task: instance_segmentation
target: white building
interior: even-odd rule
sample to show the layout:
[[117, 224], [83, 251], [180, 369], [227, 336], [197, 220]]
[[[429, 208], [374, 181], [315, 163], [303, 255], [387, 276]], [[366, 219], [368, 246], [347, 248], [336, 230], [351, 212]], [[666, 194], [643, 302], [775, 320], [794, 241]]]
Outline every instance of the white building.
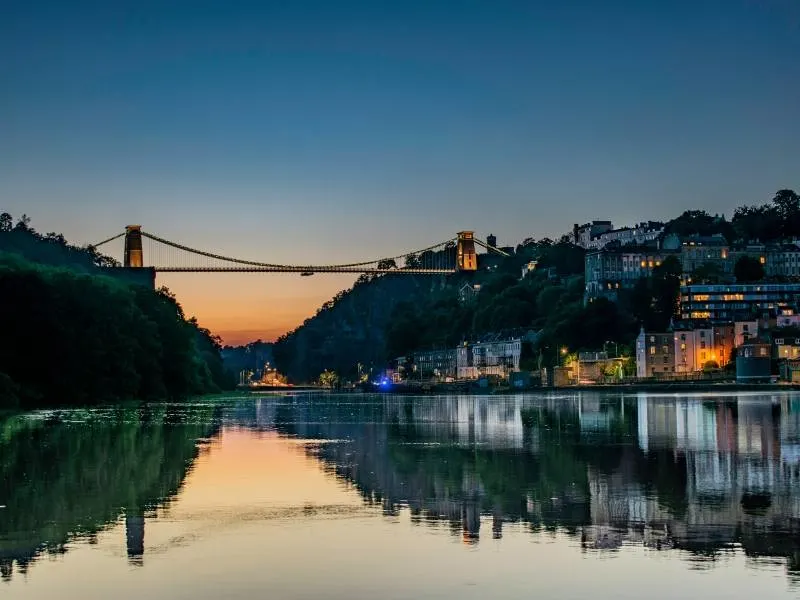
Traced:
[[521, 336], [510, 338], [481, 341], [470, 344], [466, 343], [456, 349], [456, 370], [458, 379], [473, 379], [487, 375], [495, 375], [503, 377], [507, 377], [509, 373], [519, 371], [522, 340]]
[[752, 321], [737, 321], [734, 323], [735, 339], [735, 345], [737, 348], [742, 345], [751, 338], [757, 337], [758, 331], [758, 323], [757, 319]]

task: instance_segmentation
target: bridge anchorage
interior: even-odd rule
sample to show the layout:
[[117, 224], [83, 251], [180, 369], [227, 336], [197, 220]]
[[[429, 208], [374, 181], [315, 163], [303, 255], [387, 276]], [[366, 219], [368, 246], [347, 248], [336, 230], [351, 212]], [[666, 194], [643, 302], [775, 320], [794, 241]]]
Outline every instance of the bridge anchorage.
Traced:
[[[445, 275], [463, 271], [477, 271], [476, 245], [498, 254], [508, 256], [505, 252], [476, 238], [473, 231], [461, 231], [453, 238], [422, 249], [390, 257], [345, 264], [291, 265], [264, 262], [235, 258], [196, 249], [160, 237], [143, 230], [141, 225], [128, 225], [122, 232], [93, 246], [98, 248], [124, 236], [123, 267], [131, 269], [148, 268], [155, 272], [254, 272], [297, 273], [304, 277], [319, 273], [339, 273], [376, 274], [389, 273], [415, 275]], [[149, 258], [150, 264], [145, 266], [145, 253]]]

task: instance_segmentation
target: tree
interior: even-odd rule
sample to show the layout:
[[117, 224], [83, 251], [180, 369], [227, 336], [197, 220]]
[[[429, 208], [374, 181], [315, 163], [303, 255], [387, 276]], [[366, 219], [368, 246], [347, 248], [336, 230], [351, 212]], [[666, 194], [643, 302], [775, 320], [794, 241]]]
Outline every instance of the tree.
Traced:
[[18, 231], [28, 231], [32, 232], [33, 231], [30, 226], [31, 219], [25, 214], [23, 214], [15, 225], [14, 229]]
[[535, 371], [538, 367], [538, 360], [532, 343], [528, 341], [524, 341], [521, 346], [520, 355], [520, 370], [525, 371]]
[[654, 315], [653, 327], [663, 331], [677, 312], [680, 289], [680, 280], [682, 272], [681, 264], [675, 256], [669, 256], [658, 266], [653, 269], [652, 284], [652, 291]]
[[323, 387], [329, 388], [333, 388], [337, 386], [339, 382], [339, 376], [334, 372], [326, 369], [319, 375], [319, 384]]
[[693, 283], [702, 284], [714, 284], [719, 283], [724, 274], [720, 265], [715, 262], [708, 261], [698, 266], [692, 274], [692, 279]]
[[736, 263], [734, 268], [734, 272], [737, 282], [743, 283], [760, 281], [763, 280], [765, 274], [764, 267], [758, 259], [746, 255], [739, 258]]
[[412, 253], [405, 257], [405, 268], [418, 268], [421, 266], [421, 262], [418, 256]]
[[4, 212], [4, 213], [0, 214], [0, 232], [8, 232], [12, 230], [13, 226], [13, 220], [12, 216], [8, 213]]
[[396, 263], [394, 259], [382, 259], [377, 264], [377, 268], [380, 270], [385, 270], [396, 269], [397, 267]]
[[776, 209], [782, 220], [782, 231], [785, 237], [793, 237], [800, 234], [800, 196], [791, 189], [782, 189], [777, 192], [773, 198], [772, 202]]

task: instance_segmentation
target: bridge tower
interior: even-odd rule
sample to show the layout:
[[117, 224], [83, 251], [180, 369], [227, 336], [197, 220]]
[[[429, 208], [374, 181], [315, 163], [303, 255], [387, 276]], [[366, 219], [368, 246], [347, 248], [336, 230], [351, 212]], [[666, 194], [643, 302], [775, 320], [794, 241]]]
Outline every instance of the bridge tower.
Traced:
[[125, 229], [124, 260], [123, 267], [130, 267], [139, 268], [143, 267], [143, 250], [141, 229], [141, 225], [128, 225]]
[[477, 256], [475, 248], [474, 235], [474, 231], [463, 231], [457, 233], [457, 258], [456, 269], [459, 271], [477, 271]]

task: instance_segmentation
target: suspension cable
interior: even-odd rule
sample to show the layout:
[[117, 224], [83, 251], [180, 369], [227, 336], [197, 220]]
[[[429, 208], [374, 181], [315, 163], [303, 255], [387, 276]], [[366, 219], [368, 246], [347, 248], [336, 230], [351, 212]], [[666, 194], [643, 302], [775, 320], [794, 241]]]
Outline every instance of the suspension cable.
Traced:
[[232, 258], [203, 251], [170, 241], [142, 230], [141, 235], [155, 241], [183, 251], [209, 258], [250, 266], [269, 268], [282, 268], [286, 267], [305, 268], [312, 270], [322, 267], [329, 268], [339, 268], [358, 267], [370, 265], [380, 262], [390, 260], [396, 260], [407, 257], [412, 254], [421, 254], [446, 245], [450, 242], [456, 241], [457, 238], [450, 239], [417, 251], [405, 253], [397, 256], [356, 263], [328, 265], [287, 265], [268, 263]]
[[113, 241], [125, 235], [127, 233], [124, 231], [120, 233], [107, 239], [96, 244], [90, 244], [89, 247], [98, 248], [101, 246]]
[[496, 247], [487, 244], [478, 239], [474, 239], [474, 242], [478, 244], [487, 250], [501, 255], [505, 257], [509, 257], [511, 255]]

